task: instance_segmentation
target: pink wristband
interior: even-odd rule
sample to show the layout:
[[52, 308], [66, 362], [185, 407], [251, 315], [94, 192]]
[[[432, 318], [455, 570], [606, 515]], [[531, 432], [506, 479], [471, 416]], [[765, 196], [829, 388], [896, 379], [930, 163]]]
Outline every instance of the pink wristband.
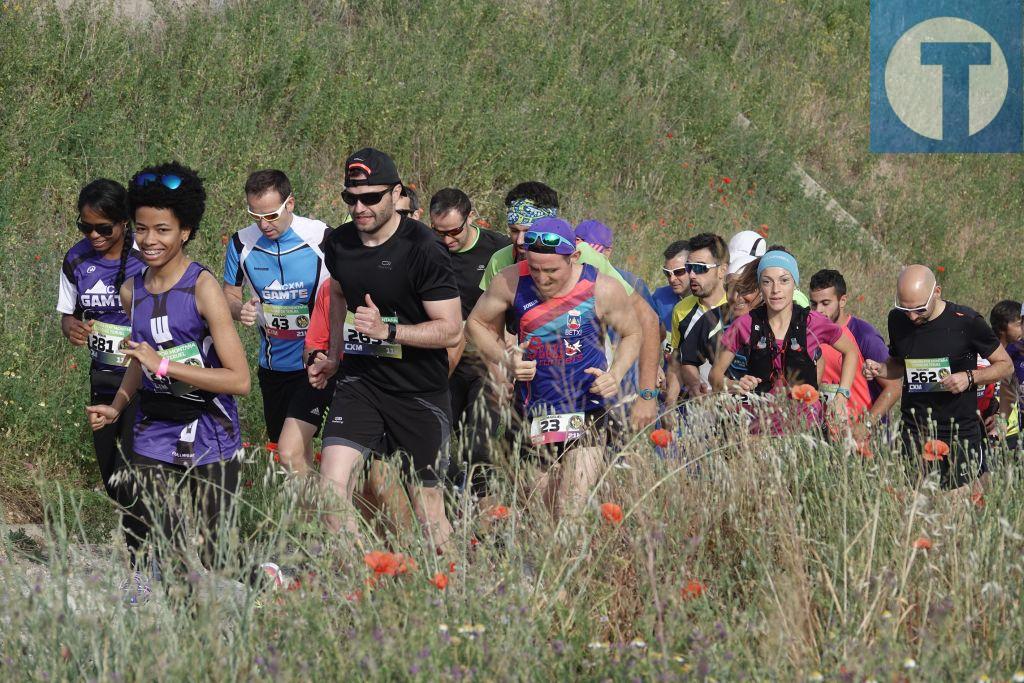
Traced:
[[167, 376], [168, 371], [170, 362], [168, 358], [163, 358], [161, 361], [155, 374], [155, 376], [159, 378], [163, 378]]

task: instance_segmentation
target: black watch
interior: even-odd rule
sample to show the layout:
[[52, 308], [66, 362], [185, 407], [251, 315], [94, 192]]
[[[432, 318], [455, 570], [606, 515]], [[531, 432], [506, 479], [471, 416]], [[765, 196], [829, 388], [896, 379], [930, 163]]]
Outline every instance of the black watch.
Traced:
[[389, 343], [394, 343], [396, 338], [397, 330], [397, 324], [392, 322], [388, 322], [388, 334], [385, 340]]
[[307, 354], [306, 367], [310, 367], [316, 360], [317, 354], [321, 354], [326, 357], [328, 353], [322, 349], [314, 349]]

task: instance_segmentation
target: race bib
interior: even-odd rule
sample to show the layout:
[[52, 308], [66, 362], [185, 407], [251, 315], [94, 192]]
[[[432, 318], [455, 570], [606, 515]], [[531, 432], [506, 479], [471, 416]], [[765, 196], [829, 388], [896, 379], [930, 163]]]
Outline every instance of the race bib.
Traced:
[[98, 321], [93, 321], [92, 331], [88, 338], [88, 345], [92, 359], [98, 363], [113, 366], [126, 366], [128, 360], [121, 351], [125, 341], [130, 335], [131, 327], [111, 324]]
[[585, 428], [585, 419], [583, 413], [568, 413], [537, 417], [532, 420], [530, 434], [532, 444], [536, 446], [549, 444], [560, 443], [580, 437]]
[[263, 304], [262, 306], [265, 322], [264, 330], [268, 336], [280, 339], [291, 340], [304, 338], [310, 321], [308, 307], [304, 305], [291, 305]]
[[[205, 367], [198, 347], [195, 342], [189, 342], [169, 349], [158, 350], [158, 355], [162, 358], [166, 358], [172, 362], [178, 362], [199, 367]], [[154, 386], [154, 391], [160, 393], [170, 393], [179, 397], [199, 398], [192, 393], [196, 391], [192, 385], [179, 381], [172, 381], [169, 377], [158, 378], [143, 365], [143, 371]]]
[[[354, 314], [348, 310], [343, 333], [345, 354], [350, 354], [402, 359], [402, 345], [395, 343], [390, 343], [385, 340], [374, 339], [357, 331], [354, 326]], [[382, 316], [382, 322], [398, 324], [397, 318], [393, 316]]]
[[905, 359], [908, 392], [913, 393], [938, 392], [947, 391], [941, 384], [942, 380], [951, 374], [949, 358], [934, 358], [930, 359]]

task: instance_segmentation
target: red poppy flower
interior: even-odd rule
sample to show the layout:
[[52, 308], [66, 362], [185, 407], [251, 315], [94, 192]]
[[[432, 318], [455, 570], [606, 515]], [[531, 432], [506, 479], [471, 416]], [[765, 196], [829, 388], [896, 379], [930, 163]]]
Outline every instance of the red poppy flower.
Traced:
[[681, 595], [684, 600], [690, 600], [701, 597], [704, 593], [706, 589], [705, 585], [700, 581], [696, 579], [690, 579], [687, 583], [681, 590]]
[[818, 401], [820, 397], [819, 392], [812, 386], [808, 384], [801, 384], [791, 388], [791, 396], [793, 399], [801, 401], [806, 404], [812, 404]]
[[660, 218], [659, 221], [659, 225], [663, 227], [667, 225], [667, 223], [665, 219], [664, 218]]
[[314, 455], [314, 458], [317, 463], [320, 463], [322, 459], [322, 452], [320, 451], [316, 451]]
[[659, 447], [665, 448], [671, 443], [673, 436], [669, 430], [662, 428], [653, 431], [650, 436], [652, 443]]
[[448, 571], [449, 573], [453, 573], [457, 570], [457, 566], [455, 562], [450, 562], [448, 567]]
[[250, 489], [254, 487], [254, 482], [251, 480], [247, 480], [244, 482], [244, 486], [246, 489]]
[[250, 442], [244, 441], [242, 443], [242, 447], [246, 449], [250, 448], [252, 444]]
[[447, 587], [449, 580], [447, 575], [443, 573], [438, 572], [430, 579], [430, 583], [438, 589], [443, 591]]
[[984, 508], [985, 504], [984, 495], [979, 491], [975, 491], [971, 496], [971, 500], [974, 506], [980, 509]]
[[725, 184], [730, 184], [732, 181], [730, 177], [723, 177], [721, 181]]
[[489, 222], [483, 219], [477, 219], [476, 222], [477, 225], [488, 229], [491, 227]]
[[280, 463], [280, 457], [279, 453], [275, 452], [274, 451], [273, 457], [273, 461], [276, 463]]
[[36, 261], [40, 261], [41, 260], [41, 256], [40, 255], [36, 255], [35, 258]]
[[943, 273], [944, 271], [945, 273], [945, 267], [943, 266], [939, 266], [936, 268], [937, 272]]
[[762, 238], [767, 238], [769, 233], [769, 228], [767, 224], [761, 224], [760, 229], [759, 227], [758, 233]]
[[398, 573], [399, 567], [399, 561], [397, 556], [393, 553], [382, 551], [372, 551], [364, 555], [364, 563], [373, 571], [375, 576], [385, 575], [390, 576], [394, 576]]
[[931, 540], [924, 536], [921, 536], [915, 540], [912, 544], [912, 548], [919, 550], [928, 550], [932, 548], [933, 544]]
[[673, 137], [673, 133], [669, 132], [666, 136], [668, 139], [672, 139]]
[[927, 461], [934, 461], [943, 460], [950, 450], [949, 445], [943, 441], [937, 439], [933, 439], [925, 442], [923, 449], [923, 458]]
[[406, 186], [407, 187], [411, 189], [415, 190], [417, 189], [417, 185], [414, 183], [407, 183]]
[[606, 521], [610, 523], [617, 524], [621, 523], [623, 518], [623, 513], [622, 509], [618, 504], [612, 503], [603, 503], [600, 507], [601, 516]]
[[74, 370], [78, 368], [77, 363], [73, 363], [70, 365], [70, 369]]
[[270, 452], [276, 452], [278, 449], [278, 444], [275, 442], [267, 442], [266, 447], [266, 449]]
[[503, 505], [497, 505], [490, 508], [488, 512], [489, 515], [492, 519], [501, 520], [508, 518], [510, 513], [508, 508]]

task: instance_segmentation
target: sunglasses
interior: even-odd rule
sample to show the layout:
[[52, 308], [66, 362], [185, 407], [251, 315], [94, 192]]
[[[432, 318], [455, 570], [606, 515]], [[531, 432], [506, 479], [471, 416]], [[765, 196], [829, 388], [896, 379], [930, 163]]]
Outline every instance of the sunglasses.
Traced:
[[524, 236], [524, 245], [531, 246], [538, 243], [546, 247], [556, 247], [563, 243], [569, 245], [575, 250], [576, 246], [575, 242], [568, 239], [556, 233], [547, 232], [541, 233], [528, 230]]
[[667, 278], [675, 277], [678, 278], [682, 277], [686, 272], [686, 266], [675, 269], [662, 268], [663, 272]]
[[269, 213], [260, 214], [253, 211], [247, 207], [247, 213], [258, 222], [261, 220], [269, 222], [275, 222], [280, 218], [287, 203], [293, 196], [289, 195], [277, 210]]
[[169, 174], [143, 173], [136, 177], [135, 182], [136, 187], [143, 187], [152, 183], [159, 182], [168, 189], [175, 190], [179, 188], [184, 181], [179, 175]]
[[467, 226], [468, 216], [467, 216], [462, 223], [462, 224], [455, 228], [447, 230], [442, 230], [432, 226], [432, 228], [440, 237], [453, 237], [457, 236], [463, 232]]
[[903, 307], [899, 305], [898, 297], [894, 299], [894, 308], [907, 314], [923, 315], [927, 313], [935, 293], [934, 287], [925, 305], [917, 307]]
[[406, 217], [407, 217], [411, 216], [412, 212], [410, 209], [399, 209], [395, 211], [401, 216]]
[[341, 194], [342, 201], [349, 206], [355, 206], [357, 202], [361, 203], [366, 207], [378, 205], [383, 197], [391, 192], [393, 188], [389, 188], [385, 190], [376, 192], [368, 192], [359, 194], [355, 194], [347, 190], [343, 191]]
[[86, 223], [77, 218], [76, 223], [77, 227], [85, 236], [89, 235], [93, 232], [95, 232], [102, 237], [107, 237], [111, 236], [116, 226], [114, 223], [94, 224]]
[[689, 262], [685, 264], [684, 268], [687, 273], [701, 275], [705, 274], [711, 270], [720, 267], [720, 264], [708, 264], [696, 262], [691, 263]]

